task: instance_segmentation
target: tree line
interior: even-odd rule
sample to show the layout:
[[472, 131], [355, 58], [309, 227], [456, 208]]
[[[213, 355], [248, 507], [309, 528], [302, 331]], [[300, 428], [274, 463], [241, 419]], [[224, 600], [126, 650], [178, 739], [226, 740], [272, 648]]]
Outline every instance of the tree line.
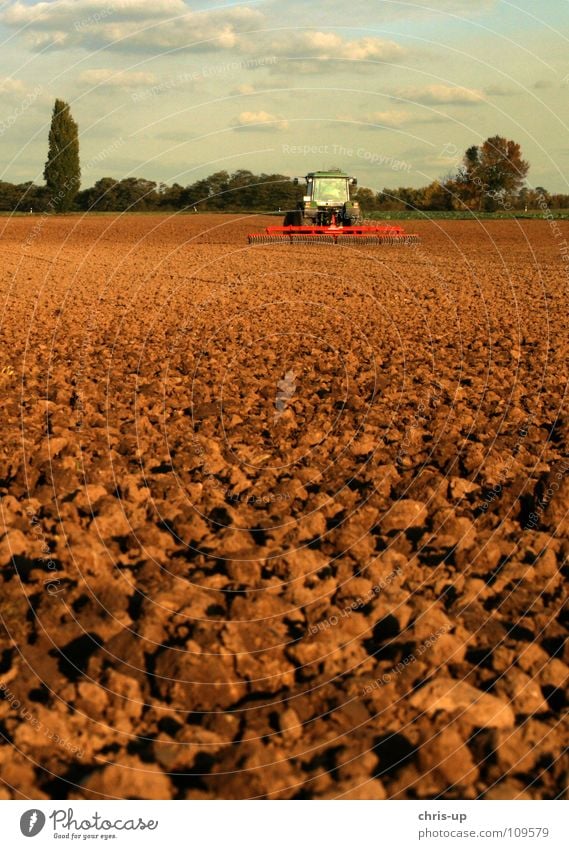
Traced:
[[[40, 212], [59, 211], [151, 211], [270, 212], [294, 208], [302, 193], [289, 177], [281, 174], [258, 174], [241, 170], [231, 174], [225, 171], [217, 172], [186, 186], [175, 183], [170, 186], [150, 180], [132, 177], [120, 180], [108, 177], [100, 179], [91, 187], [77, 192], [71, 205], [64, 210], [54, 203], [54, 194], [49, 187], [36, 185], [30, 182], [15, 184], [0, 181], [0, 211]], [[423, 188], [404, 187], [386, 188], [377, 192], [369, 188], [359, 187], [355, 195], [365, 213], [412, 210], [429, 211], [458, 210], [486, 211], [499, 210], [533, 210], [542, 208], [544, 201], [550, 209], [569, 209], [569, 194], [549, 194], [542, 186], [532, 190], [523, 186], [514, 194], [488, 194], [463, 181], [450, 180], [436, 181]]]
[[[185, 186], [175, 183], [171, 186], [142, 178], [130, 177], [118, 180], [110, 177], [101, 178], [92, 187], [81, 189], [78, 127], [72, 117], [68, 104], [58, 98], [55, 102], [49, 135], [48, 155], [44, 171], [45, 186], [30, 182], [15, 184], [0, 181], [0, 211], [40, 212], [99, 211], [149, 211], [272, 212], [295, 208], [303, 193], [303, 187], [295, 185], [290, 177], [280, 174], [259, 174], [243, 169], [230, 173], [224, 169]], [[470, 146], [456, 162], [454, 171], [424, 187], [383, 188], [382, 192], [360, 186], [354, 195], [365, 212], [416, 210], [463, 210], [480, 211], [542, 209], [544, 204], [551, 209], [569, 208], [569, 195], [550, 194], [542, 187], [531, 189], [524, 185], [530, 165], [524, 160], [519, 143], [497, 135], [487, 139], [483, 144]], [[321, 167], [322, 163], [314, 163], [314, 168]]]
[[251, 171], [241, 170], [231, 173], [220, 171], [186, 186], [175, 183], [170, 186], [143, 178], [131, 177], [120, 180], [108, 177], [98, 180], [92, 187], [76, 192], [72, 202], [64, 207], [61, 203], [53, 204], [54, 192], [49, 186], [41, 186], [28, 182], [22, 184], [0, 183], [0, 211], [18, 211], [27, 212], [32, 208], [34, 212], [55, 211], [174, 211], [178, 210], [201, 211], [272, 211], [294, 208], [302, 195], [302, 189], [294, 185], [290, 177], [279, 174], [266, 174], [254, 175]]

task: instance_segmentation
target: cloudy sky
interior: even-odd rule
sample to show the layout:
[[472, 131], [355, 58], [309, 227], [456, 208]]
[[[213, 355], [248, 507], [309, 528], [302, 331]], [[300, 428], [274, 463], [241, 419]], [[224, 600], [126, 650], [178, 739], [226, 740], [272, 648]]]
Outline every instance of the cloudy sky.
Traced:
[[418, 186], [452, 171], [465, 148], [497, 133], [517, 140], [530, 164], [529, 184], [569, 192], [569, 0], [312, 0], [253, 0], [245, 3], [175, 0], [57, 0], [0, 2], [0, 180], [41, 182], [51, 109], [56, 96], [69, 102], [79, 125], [84, 187], [102, 176], [137, 176], [185, 185], [216, 170], [246, 169], [300, 175], [319, 167], [341, 166], [373, 189], [403, 185]]

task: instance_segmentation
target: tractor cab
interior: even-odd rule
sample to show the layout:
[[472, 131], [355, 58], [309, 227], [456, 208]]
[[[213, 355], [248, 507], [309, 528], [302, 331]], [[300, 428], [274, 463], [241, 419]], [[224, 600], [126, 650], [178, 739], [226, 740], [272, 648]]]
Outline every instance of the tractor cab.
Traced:
[[310, 201], [314, 201], [319, 205], [342, 205], [350, 200], [349, 183], [349, 178], [345, 175], [326, 175], [310, 174], [306, 176], [307, 190], [306, 194]]

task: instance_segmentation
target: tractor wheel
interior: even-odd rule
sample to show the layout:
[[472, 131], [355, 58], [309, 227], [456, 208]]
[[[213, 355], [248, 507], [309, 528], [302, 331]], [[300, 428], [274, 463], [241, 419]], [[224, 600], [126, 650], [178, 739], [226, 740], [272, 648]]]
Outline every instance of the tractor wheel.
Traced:
[[283, 224], [285, 226], [293, 226], [297, 227], [302, 226], [304, 222], [304, 218], [302, 210], [297, 209], [295, 210], [291, 210], [286, 213]]

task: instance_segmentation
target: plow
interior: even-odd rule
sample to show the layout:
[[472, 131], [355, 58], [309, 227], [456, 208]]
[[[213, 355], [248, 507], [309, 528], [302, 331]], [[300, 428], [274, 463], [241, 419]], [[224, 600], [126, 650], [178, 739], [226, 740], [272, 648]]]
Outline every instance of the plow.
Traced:
[[[305, 195], [294, 210], [289, 210], [286, 214], [282, 226], [269, 226], [263, 233], [248, 234], [249, 244], [297, 243], [304, 244], [354, 245], [397, 245], [418, 243], [419, 235], [406, 233], [401, 226], [364, 222], [358, 201], [351, 198], [350, 189], [357, 186], [357, 181], [343, 172], [335, 170], [312, 172], [305, 176], [306, 186]], [[294, 182], [298, 185], [298, 177]]]
[[419, 241], [419, 237], [414, 234], [408, 234], [401, 227], [388, 225], [374, 226], [369, 225], [348, 227], [331, 225], [327, 227], [293, 226], [267, 227], [264, 233], [248, 235], [249, 244], [294, 243], [327, 244], [345, 245], [352, 244], [366, 245], [381, 244], [393, 245], [400, 244], [411, 244]]

